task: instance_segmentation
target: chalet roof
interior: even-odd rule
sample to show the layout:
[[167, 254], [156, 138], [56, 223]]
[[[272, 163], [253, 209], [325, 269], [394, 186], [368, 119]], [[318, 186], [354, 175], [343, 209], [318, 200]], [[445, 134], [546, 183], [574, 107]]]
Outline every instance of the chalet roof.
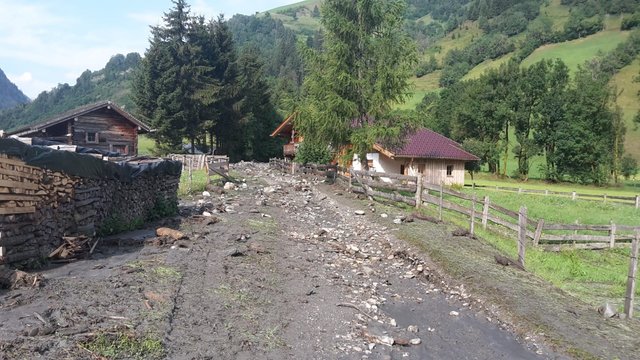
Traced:
[[273, 137], [282, 135], [289, 134], [292, 132], [293, 128], [293, 120], [297, 114], [298, 113], [293, 113], [287, 117], [271, 134], [270, 136]]
[[51, 126], [62, 123], [79, 116], [104, 108], [108, 108], [116, 112], [139, 128], [143, 132], [148, 132], [152, 130], [147, 124], [137, 119], [132, 115], [119, 107], [110, 101], [102, 101], [73, 109], [41, 122], [33, 124], [8, 132], [8, 135], [12, 135], [21, 136], [45, 129]]
[[401, 147], [390, 149], [378, 144], [374, 146], [375, 149], [390, 157], [401, 157], [439, 159], [461, 160], [468, 161], [479, 161], [478, 157], [464, 150], [460, 144], [432, 130], [423, 128], [413, 133], [408, 135], [404, 143]]

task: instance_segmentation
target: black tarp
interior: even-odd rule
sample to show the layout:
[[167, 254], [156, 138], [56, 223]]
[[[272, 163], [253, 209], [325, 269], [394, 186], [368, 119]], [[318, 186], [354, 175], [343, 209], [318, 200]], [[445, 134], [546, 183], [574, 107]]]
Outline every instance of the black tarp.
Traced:
[[144, 174], [155, 176], [167, 175], [180, 176], [182, 165], [179, 161], [165, 160], [135, 164], [130, 164], [124, 161], [116, 163], [105, 161], [90, 155], [66, 151], [55, 150], [46, 146], [30, 145], [25, 144], [15, 139], [0, 139], [0, 153], [20, 158], [28, 165], [34, 166], [54, 171], [59, 171], [74, 176], [95, 179], [114, 179], [126, 182]]

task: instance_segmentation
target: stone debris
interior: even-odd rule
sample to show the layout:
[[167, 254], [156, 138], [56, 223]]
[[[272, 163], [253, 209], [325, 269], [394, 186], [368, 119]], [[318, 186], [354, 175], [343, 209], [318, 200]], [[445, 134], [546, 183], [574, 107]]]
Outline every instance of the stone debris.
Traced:
[[224, 185], [224, 190], [228, 190], [229, 191], [234, 190], [236, 189], [236, 185], [232, 182], [226, 182]]
[[459, 312], [455, 311], [450, 311], [449, 315], [452, 316], [458, 316], [459, 314]]
[[355, 215], [365, 215], [365, 211], [361, 210], [357, 210], [353, 213], [355, 213]]

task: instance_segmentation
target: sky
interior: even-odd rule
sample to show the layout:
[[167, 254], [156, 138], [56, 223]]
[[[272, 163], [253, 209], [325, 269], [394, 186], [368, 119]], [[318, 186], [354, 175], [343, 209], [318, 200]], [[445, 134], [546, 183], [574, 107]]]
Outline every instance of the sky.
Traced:
[[[174, 6], [170, 0], [112, 0], [108, 1], [80, 0], [0, 0], [0, 67], [11, 81], [17, 85], [27, 96], [33, 99], [43, 91], [47, 91], [61, 83], [73, 85], [82, 72], [87, 69], [94, 71], [103, 68], [112, 55], [134, 52], [143, 54], [149, 43], [149, 26], [161, 24], [162, 14]], [[200, 14], [212, 19], [222, 13], [227, 19], [237, 13], [249, 15], [296, 2], [298, 0], [187, 0], [193, 14]]]

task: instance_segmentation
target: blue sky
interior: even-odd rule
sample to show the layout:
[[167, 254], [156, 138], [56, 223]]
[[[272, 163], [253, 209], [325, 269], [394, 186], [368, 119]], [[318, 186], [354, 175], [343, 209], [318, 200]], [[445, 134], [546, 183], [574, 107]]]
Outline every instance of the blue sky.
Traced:
[[[111, 56], [120, 53], [138, 52], [143, 54], [148, 45], [149, 25], [159, 25], [163, 13], [172, 7], [171, 0], [113, 0], [109, 1], [79, 0], [0, 0], [0, 67], [15, 84], [30, 98], [35, 98], [40, 92], [51, 89], [59, 83], [75, 84], [75, 80], [86, 69], [95, 70], [102, 69]], [[192, 12], [214, 18], [221, 12], [228, 18], [237, 13], [248, 15], [297, 2], [296, 0], [188, 0]]]

